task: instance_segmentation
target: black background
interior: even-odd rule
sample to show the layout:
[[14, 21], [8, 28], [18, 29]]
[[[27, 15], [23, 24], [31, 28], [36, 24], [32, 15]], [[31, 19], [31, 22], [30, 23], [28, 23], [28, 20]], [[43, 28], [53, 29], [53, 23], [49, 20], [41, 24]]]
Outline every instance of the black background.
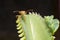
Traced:
[[[17, 35], [16, 25], [15, 20], [16, 22], [15, 13], [14, 15], [13, 11], [18, 10], [26, 10], [33, 9], [35, 11], [39, 12], [42, 16], [49, 15], [54, 15], [56, 19], [57, 18], [60, 19], [59, 17], [58, 8], [58, 1], [56, 0], [0, 0], [0, 40], [19, 40], [18, 36]], [[60, 29], [59, 28], [55, 35], [56, 36], [56, 40], [60, 40], [60, 34], [59, 36], [60, 32], [59, 33]]]

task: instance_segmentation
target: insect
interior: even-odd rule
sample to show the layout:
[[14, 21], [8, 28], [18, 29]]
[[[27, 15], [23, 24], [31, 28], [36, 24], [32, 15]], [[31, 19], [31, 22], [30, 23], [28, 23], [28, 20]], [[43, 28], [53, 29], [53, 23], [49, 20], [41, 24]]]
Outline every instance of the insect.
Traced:
[[54, 19], [53, 16], [48, 16], [42, 17], [42, 16], [37, 14], [37, 12], [29, 12], [29, 14], [26, 13], [28, 12], [23, 11], [19, 11], [20, 16], [19, 14], [17, 17], [17, 21], [16, 19], [17, 26], [16, 24], [18, 32], [20, 39], [21, 40], [54, 40], [56, 38], [53, 36], [55, 32], [56, 32], [59, 27], [59, 20], [58, 19]]

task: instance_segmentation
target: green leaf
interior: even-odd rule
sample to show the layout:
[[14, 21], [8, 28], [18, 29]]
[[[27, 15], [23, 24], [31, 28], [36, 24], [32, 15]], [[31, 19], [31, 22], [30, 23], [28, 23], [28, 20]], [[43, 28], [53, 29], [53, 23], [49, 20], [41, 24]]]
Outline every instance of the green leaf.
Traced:
[[32, 13], [28, 12], [30, 13], [28, 14], [23, 15], [17, 19], [16, 23], [19, 23], [17, 25], [17, 29], [19, 34], [19, 38], [20, 37], [22, 38], [19, 40], [54, 40], [55, 38], [53, 35], [57, 30], [59, 27], [59, 20], [57, 19], [52, 19], [54, 18], [53, 14], [52, 16], [45, 16], [44, 18], [40, 15], [37, 14], [33, 12]]
[[59, 20], [58, 19], [54, 19], [54, 18], [53, 14], [52, 16], [46, 16], [44, 17], [46, 22], [52, 33], [54, 36], [54, 34], [57, 30], [59, 27]]

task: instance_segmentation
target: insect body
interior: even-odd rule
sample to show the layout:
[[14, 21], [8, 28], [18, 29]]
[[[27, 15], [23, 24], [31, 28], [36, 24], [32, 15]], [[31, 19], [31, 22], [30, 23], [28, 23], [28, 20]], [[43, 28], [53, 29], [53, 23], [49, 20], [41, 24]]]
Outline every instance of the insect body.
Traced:
[[[19, 37], [21, 37], [21, 39], [20, 40], [54, 40], [55, 37], [52, 35], [52, 33], [55, 33], [56, 31], [54, 32], [54, 30], [57, 30], [59, 26], [59, 21], [58, 20], [54, 20], [58, 22], [53, 23], [53, 21], [50, 23], [50, 21], [48, 20], [50, 18], [47, 16], [44, 18], [41, 15], [39, 15], [33, 12], [31, 13], [30, 11], [29, 14], [26, 14], [25, 12], [22, 11], [22, 12], [19, 12], [19, 13], [22, 13], [23, 12], [24, 13], [18, 16], [16, 23], [19, 23], [17, 24], [17, 29], [19, 34]], [[53, 23], [55, 26], [53, 26], [51, 27], [51, 26], [48, 26]], [[47, 19], [48, 21], [46, 21]], [[47, 23], [49, 23], [48, 25]], [[52, 30], [53, 32], [51, 32]], [[55, 28], [53, 29], [53, 28]], [[48, 18], [47, 18], [48, 17]], [[52, 19], [53, 20], [53, 19]], [[57, 24], [57, 25], [56, 24]]]
[[26, 40], [23, 29], [22, 29], [21, 18], [20, 20], [21, 16], [19, 14], [16, 22], [17, 24], [17, 28], [19, 35], [19, 36], [21, 39], [19, 40]]

